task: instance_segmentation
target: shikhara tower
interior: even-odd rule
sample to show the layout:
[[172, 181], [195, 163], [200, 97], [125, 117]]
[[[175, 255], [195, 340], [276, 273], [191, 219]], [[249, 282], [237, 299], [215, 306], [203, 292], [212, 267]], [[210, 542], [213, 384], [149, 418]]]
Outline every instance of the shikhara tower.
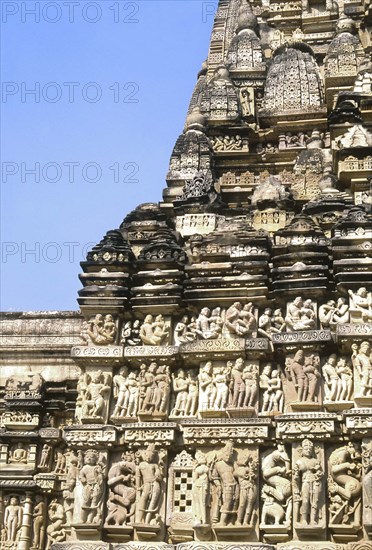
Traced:
[[80, 312], [11, 313], [2, 315], [3, 350], [0, 404], [0, 550], [264, 550], [372, 550], [372, 366], [370, 338], [372, 317], [371, 272], [372, 67], [370, 63], [372, 11], [370, 0], [220, 0], [207, 60], [201, 67], [183, 130], [173, 150], [161, 203], [143, 204], [126, 216], [120, 228], [107, 233], [82, 262]]

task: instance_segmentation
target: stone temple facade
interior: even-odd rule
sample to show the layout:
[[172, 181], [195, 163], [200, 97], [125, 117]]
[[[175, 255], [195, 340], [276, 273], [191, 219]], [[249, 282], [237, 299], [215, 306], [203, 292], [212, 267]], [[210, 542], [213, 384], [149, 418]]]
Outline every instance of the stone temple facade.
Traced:
[[119, 229], [109, 231], [81, 264], [80, 312], [5, 313], [2, 317], [0, 419], [0, 550], [372, 550], [372, 360], [370, 339], [372, 315], [371, 252], [372, 91], [371, 40], [372, 10], [370, 0], [219, 0], [208, 59], [199, 73], [184, 128], [174, 147], [161, 203], [143, 204], [127, 215]]

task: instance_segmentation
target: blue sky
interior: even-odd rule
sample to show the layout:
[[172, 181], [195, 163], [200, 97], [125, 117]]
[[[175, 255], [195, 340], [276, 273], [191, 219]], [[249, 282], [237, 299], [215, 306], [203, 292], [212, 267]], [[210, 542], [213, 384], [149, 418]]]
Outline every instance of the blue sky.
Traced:
[[89, 1], [70, 0], [12, 1], [2, 0], [2, 64], [1, 231], [2, 237], [0, 310], [5, 311], [78, 309], [76, 299], [79, 283], [80, 262], [88, 249], [102, 238], [107, 230], [118, 227], [125, 215], [139, 203], [160, 200], [172, 148], [183, 126], [188, 104], [202, 61], [206, 58], [216, 1], [191, 0]]

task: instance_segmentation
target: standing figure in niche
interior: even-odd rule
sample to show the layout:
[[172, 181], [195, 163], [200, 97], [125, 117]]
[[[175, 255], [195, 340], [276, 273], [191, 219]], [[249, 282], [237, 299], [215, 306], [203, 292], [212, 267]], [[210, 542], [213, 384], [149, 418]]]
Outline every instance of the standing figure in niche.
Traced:
[[102, 465], [98, 463], [99, 457], [97, 452], [93, 450], [89, 450], [85, 452], [84, 459], [84, 464], [79, 473], [78, 478], [83, 487], [83, 497], [81, 509], [81, 522], [96, 524], [100, 522], [101, 516], [101, 512], [100, 508], [102, 503], [104, 492], [104, 487], [103, 470]]
[[138, 496], [136, 511], [136, 523], [150, 525], [156, 524], [156, 519], [160, 504], [161, 492], [161, 487], [164, 477], [164, 465], [157, 452], [154, 445], [150, 444], [148, 448], [142, 454], [143, 459], [136, 468], [136, 488]]
[[257, 374], [256, 367], [252, 364], [247, 364], [244, 369], [242, 377], [245, 383], [245, 392], [244, 407], [254, 407], [256, 403], [256, 398], [258, 393]]
[[213, 409], [216, 397], [216, 387], [215, 387], [212, 375], [213, 371], [212, 362], [207, 362], [200, 370], [198, 377], [199, 383], [199, 411], [203, 411]]
[[4, 516], [4, 524], [7, 536], [6, 542], [13, 543], [17, 541], [19, 537], [22, 524], [23, 520], [23, 509], [19, 502], [19, 498], [15, 496], [10, 498], [9, 504], [5, 507]]
[[294, 477], [296, 501], [301, 503], [299, 513], [300, 513], [299, 522], [306, 525], [313, 525], [318, 523], [321, 518], [321, 497], [324, 473], [321, 464], [316, 455], [314, 445], [311, 440], [306, 439], [302, 441], [300, 452], [300, 457], [297, 461], [294, 468]]
[[156, 373], [157, 369], [157, 364], [154, 362], [147, 368], [145, 364], [140, 365], [140, 406], [139, 408], [141, 413], [152, 413], [155, 411], [156, 401], [156, 396], [157, 384], [155, 378]]
[[322, 371], [325, 382], [325, 397], [327, 401], [335, 401], [339, 390], [340, 378], [336, 368], [337, 362], [337, 357], [335, 354], [331, 354], [323, 366]]
[[276, 524], [282, 524], [289, 525], [292, 512], [292, 491], [290, 479], [290, 460], [283, 444], [278, 442], [277, 448], [265, 457], [262, 462], [262, 472], [265, 483], [262, 490], [263, 505], [262, 512], [262, 523], [267, 525], [269, 517], [273, 517]]
[[129, 391], [127, 385], [128, 367], [124, 366], [120, 370], [119, 374], [118, 374], [113, 377], [113, 390], [114, 398], [116, 398], [116, 402], [113, 414], [114, 417], [125, 417], [127, 413], [129, 395]]
[[192, 499], [193, 507], [192, 505], [195, 521], [195, 526], [207, 524], [207, 509], [209, 505], [209, 469], [205, 455], [197, 450], [196, 459], [197, 463], [193, 471], [193, 480]]
[[287, 358], [286, 361], [286, 373], [289, 380], [292, 381], [296, 389], [299, 402], [300, 401], [305, 401], [307, 397], [309, 386], [309, 381], [305, 371], [305, 356], [303, 350], [298, 350], [295, 355], [293, 359]]
[[108, 478], [107, 482], [109, 489], [109, 498], [107, 504], [109, 512], [106, 518], [106, 524], [109, 525], [121, 526], [129, 523], [134, 514], [136, 495], [136, 490], [134, 486], [135, 474], [136, 467], [133, 455], [122, 453], [122, 460], [117, 463], [113, 464], [108, 473]]
[[252, 517], [257, 496], [257, 471], [258, 463], [250, 456], [248, 451], [238, 454], [237, 464], [234, 470], [234, 474], [239, 484], [239, 504], [237, 514], [237, 520], [236, 525], [250, 525], [252, 522]]
[[198, 380], [193, 374], [189, 373], [188, 378], [188, 393], [185, 410], [185, 416], [194, 416], [197, 414], [198, 404], [199, 389], [198, 388]]
[[33, 533], [32, 548], [34, 549], [41, 550], [43, 545], [45, 533], [46, 507], [42, 496], [37, 497], [37, 498], [33, 513]]
[[350, 401], [352, 397], [353, 387], [353, 372], [350, 365], [345, 358], [340, 358], [337, 363], [336, 369], [339, 377], [340, 378], [339, 389], [337, 396], [337, 401]]
[[234, 474], [233, 459], [234, 451], [232, 443], [228, 442], [217, 454], [217, 459], [212, 467], [211, 476], [214, 487], [214, 502], [212, 502], [212, 523], [216, 523], [225, 526], [232, 522], [235, 511], [235, 505], [237, 498], [237, 483]]
[[172, 379], [173, 391], [176, 398], [173, 408], [171, 412], [171, 416], [182, 416], [186, 414], [186, 405], [188, 396], [189, 380], [186, 378], [185, 373], [181, 368], [176, 376], [172, 373]]
[[372, 396], [372, 368], [371, 345], [366, 341], [361, 343], [359, 349], [357, 344], [352, 344], [351, 349], [352, 347], [353, 352], [352, 357], [352, 363], [354, 368], [359, 375], [360, 383], [360, 395], [364, 397]]
[[213, 379], [216, 390], [216, 396], [214, 402], [214, 406], [215, 410], [225, 410], [227, 406], [228, 398], [228, 391], [229, 367], [218, 367], [214, 369], [214, 374]]
[[243, 379], [244, 358], [237, 358], [233, 367], [232, 364], [228, 364], [231, 369], [230, 394], [229, 406], [234, 408], [238, 408], [243, 407], [244, 403], [245, 393], [245, 382]]

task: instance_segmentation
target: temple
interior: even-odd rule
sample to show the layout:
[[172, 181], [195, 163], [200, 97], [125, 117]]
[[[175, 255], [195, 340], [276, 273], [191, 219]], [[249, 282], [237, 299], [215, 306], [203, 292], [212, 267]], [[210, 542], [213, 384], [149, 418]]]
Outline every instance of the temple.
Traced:
[[120, 227], [107, 233], [82, 262], [78, 295], [79, 312], [4, 313], [1, 318], [0, 441], [0, 550], [372, 550], [372, 244], [372, 63], [372, 3], [368, 0], [220, 0], [212, 33], [208, 58], [201, 66], [183, 130], [172, 151], [161, 202], [142, 204], [126, 215]]

